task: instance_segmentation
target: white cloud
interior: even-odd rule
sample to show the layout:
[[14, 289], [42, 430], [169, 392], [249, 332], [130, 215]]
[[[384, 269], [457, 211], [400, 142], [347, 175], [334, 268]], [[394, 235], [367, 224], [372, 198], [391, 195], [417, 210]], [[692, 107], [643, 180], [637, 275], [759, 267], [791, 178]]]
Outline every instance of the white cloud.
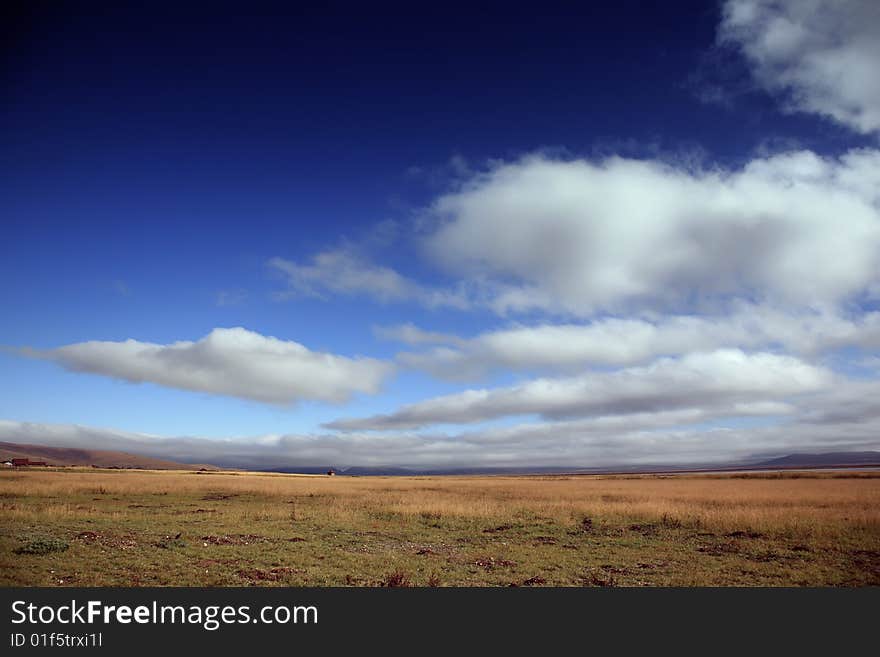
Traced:
[[351, 248], [340, 248], [321, 252], [313, 256], [309, 264], [301, 264], [278, 257], [268, 260], [269, 267], [283, 274], [289, 286], [287, 290], [276, 295], [282, 299], [297, 296], [312, 296], [322, 298], [328, 293], [347, 295], [366, 295], [384, 303], [413, 301], [432, 308], [439, 307], [467, 308], [469, 304], [465, 295], [460, 292], [426, 287], [400, 274], [391, 268], [374, 264]]
[[432, 344], [462, 344], [466, 342], [462, 339], [453, 335], [437, 332], [432, 332], [423, 330], [411, 323], [406, 323], [393, 326], [384, 326], [374, 327], [374, 334], [379, 338], [392, 341], [400, 342], [411, 345]]
[[695, 308], [713, 310], [733, 299], [792, 306], [819, 306], [839, 303], [865, 292], [880, 275], [880, 151], [864, 150], [850, 152], [837, 161], [804, 150], [753, 160], [739, 170], [690, 171], [651, 161], [611, 158], [602, 162], [552, 160], [540, 155], [497, 166], [437, 200], [430, 209], [438, 228], [426, 239], [426, 251], [451, 273], [493, 283], [495, 294], [492, 305], [498, 312], [549, 311], [588, 317], [604, 311], [616, 313], [648, 308], [669, 312]]
[[770, 307], [739, 304], [726, 316], [673, 315], [648, 318], [601, 318], [585, 324], [541, 324], [534, 326], [516, 326], [484, 332], [468, 340], [422, 330], [410, 324], [385, 332], [384, 336], [411, 345], [441, 345], [422, 352], [405, 352], [398, 355], [398, 362], [407, 367], [421, 369], [441, 378], [463, 380], [478, 378], [493, 370], [540, 371], [581, 369], [586, 366], [625, 366], [648, 362], [660, 356], [676, 356], [695, 351], [706, 351], [726, 347], [747, 349], [780, 347], [795, 354], [811, 357], [838, 348], [852, 346], [870, 350], [880, 348], [880, 312], [864, 313], [851, 317], [828, 311], [783, 312]]
[[218, 328], [196, 342], [182, 341], [165, 345], [128, 340], [122, 342], [90, 341], [47, 350], [23, 349], [23, 354], [53, 361], [72, 371], [93, 373], [137, 383], [148, 382], [169, 387], [236, 397], [275, 404], [290, 404], [302, 399], [341, 403], [356, 393], [377, 393], [382, 381], [393, 369], [392, 364], [371, 358], [352, 358], [312, 351], [298, 343], [265, 336], [242, 328]]
[[353, 431], [411, 429], [442, 423], [456, 424], [478, 422], [508, 416], [535, 414], [552, 419], [662, 412], [675, 409], [708, 408], [755, 402], [782, 401], [791, 396], [821, 389], [834, 379], [828, 371], [791, 357], [767, 353], [747, 354], [738, 350], [718, 350], [710, 353], [692, 353], [679, 358], [663, 358], [647, 366], [554, 379], [542, 378], [503, 388], [469, 390], [404, 406], [388, 415], [334, 421], [324, 426], [332, 429]]
[[863, 134], [880, 131], [880, 76], [877, 71], [880, 60], [880, 4], [875, 0], [726, 0], [718, 39], [723, 43], [733, 43], [741, 49], [750, 65], [757, 82], [770, 92], [785, 94], [786, 109], [820, 114]]
[[[404, 466], [430, 468], [451, 468], [504, 466], [533, 467], [591, 467], [612, 465], [709, 463], [724, 459], [742, 459], [760, 455], [773, 456], [796, 452], [807, 452], [880, 449], [880, 423], [876, 416], [860, 422], [829, 423], [789, 420], [790, 409], [774, 409], [785, 422], [762, 428], [707, 428], [698, 424], [719, 415], [705, 411], [687, 410], [605, 417], [584, 420], [531, 423], [448, 435], [439, 433], [351, 434], [297, 434], [226, 438], [179, 436], [164, 437], [133, 432], [73, 425], [31, 423], [0, 420], [0, 441], [93, 449], [115, 450], [186, 462], [258, 469], [286, 467]], [[743, 408], [730, 415], [748, 415], [749, 408]], [[880, 391], [874, 386], [874, 398], [880, 398]]]
[[880, 419], [880, 381], [874, 380], [851, 380], [843, 382], [819, 394], [805, 396], [801, 402], [799, 415], [804, 423], [819, 425], [828, 425], [863, 424]]
[[640, 313], [724, 313], [732, 302], [811, 310], [832, 308], [867, 295], [880, 296], [880, 150], [860, 148], [833, 159], [804, 150], [760, 156], [735, 169], [702, 169], [692, 163], [612, 157], [603, 160], [559, 159], [540, 152], [512, 162], [493, 161], [485, 171], [472, 173], [425, 209], [412, 228], [425, 254], [454, 284], [424, 284], [388, 266], [377, 264], [352, 245], [322, 251], [303, 263], [273, 257], [268, 265], [285, 277], [289, 288], [277, 296], [363, 295], [387, 303], [416, 303], [429, 308], [490, 308], [500, 314], [542, 312], [583, 318]]

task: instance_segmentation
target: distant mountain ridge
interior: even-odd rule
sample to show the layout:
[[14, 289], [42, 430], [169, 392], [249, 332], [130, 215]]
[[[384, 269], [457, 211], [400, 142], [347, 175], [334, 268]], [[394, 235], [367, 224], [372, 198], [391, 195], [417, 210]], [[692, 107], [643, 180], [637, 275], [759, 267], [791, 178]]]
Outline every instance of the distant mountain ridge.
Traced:
[[715, 462], [696, 464], [655, 464], [590, 467], [566, 467], [562, 466], [528, 467], [409, 468], [396, 466], [356, 466], [344, 468], [332, 467], [307, 467], [283, 466], [264, 471], [308, 474], [325, 472], [331, 469], [337, 474], [345, 476], [425, 476], [448, 475], [511, 475], [596, 474], [626, 474], [750, 470], [764, 470], [802, 468], [820, 468], [866, 466], [880, 466], [880, 452], [875, 451], [859, 452], [837, 452], [813, 454], [807, 453], [795, 453], [770, 459], [733, 462]]
[[[880, 451], [863, 451], [858, 452], [796, 453], [767, 459], [758, 457], [738, 462], [687, 464], [653, 464], [588, 467], [572, 467], [558, 466], [536, 467], [522, 466], [514, 467], [411, 468], [396, 466], [354, 466], [350, 467], [285, 465], [271, 468], [247, 466], [223, 461], [224, 468], [300, 474], [323, 474], [331, 470], [342, 476], [416, 476], [463, 475], [622, 474], [756, 470], [874, 466], [880, 468]], [[222, 469], [215, 465], [181, 463], [127, 452], [21, 444], [0, 441], [0, 461], [10, 461], [14, 458], [26, 458], [33, 461], [45, 461], [48, 465], [71, 466], [95, 466], [107, 468], [130, 468], [175, 470]]]
[[770, 467], [775, 466], [781, 467], [834, 466], [869, 465], [880, 465], [880, 452], [871, 451], [863, 452], [836, 452], [816, 454], [802, 453], [796, 453], [764, 461], [757, 465]]
[[66, 448], [4, 442], [0, 442], [0, 463], [14, 459], [26, 458], [32, 461], [45, 461], [47, 465], [66, 466], [89, 466], [94, 465], [106, 468], [128, 468], [178, 470], [208, 469], [217, 470], [217, 466], [200, 464], [187, 464], [143, 456], [124, 452], [75, 448]]

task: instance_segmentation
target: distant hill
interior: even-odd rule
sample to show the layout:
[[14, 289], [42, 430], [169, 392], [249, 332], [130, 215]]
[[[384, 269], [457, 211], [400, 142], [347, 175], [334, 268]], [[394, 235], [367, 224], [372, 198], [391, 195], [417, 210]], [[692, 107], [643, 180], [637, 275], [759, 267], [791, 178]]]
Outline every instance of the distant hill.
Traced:
[[10, 461], [14, 458], [25, 458], [35, 461], [45, 461], [47, 465], [66, 466], [87, 466], [94, 465], [106, 468], [126, 468], [180, 470], [206, 469], [217, 470], [217, 466], [198, 464], [187, 464], [131, 454], [124, 452], [70, 448], [51, 447], [36, 445], [0, 442], [0, 462]]
[[[391, 466], [348, 467], [322, 466], [283, 466], [256, 469], [269, 472], [315, 474], [324, 474], [330, 469], [343, 476], [501, 475], [578, 474], [621, 474], [755, 470], [873, 466], [880, 466], [880, 451], [865, 452], [797, 453], [765, 460], [750, 460], [746, 462], [687, 464], [652, 464], [591, 467], [486, 467], [410, 468]], [[68, 466], [97, 466], [107, 468], [129, 468], [175, 470], [223, 469], [213, 465], [191, 464], [163, 460], [124, 452], [67, 448], [0, 442], [0, 462], [20, 458], [45, 462], [49, 465]], [[236, 469], [252, 469], [243, 464], [227, 463], [223, 464]]]
[[880, 465], [880, 452], [872, 451], [864, 452], [836, 452], [815, 454], [797, 453], [761, 462], [755, 465], [762, 467], [820, 467], [866, 465]]
[[[587, 468], [558, 466], [542, 467], [487, 467], [409, 468], [390, 466], [351, 467], [346, 468], [332, 467], [336, 474], [346, 476], [424, 476], [447, 475], [522, 475], [605, 474], [679, 473], [717, 471], [760, 471], [795, 468], [823, 468], [857, 466], [880, 466], [880, 452], [871, 451], [867, 452], [841, 452], [817, 454], [798, 453], [766, 460], [755, 460], [732, 462], [711, 462], [695, 464], [653, 464], [605, 466]], [[317, 474], [326, 472], [331, 467], [281, 466], [266, 471], [288, 473]]]
[[342, 473], [337, 469], [329, 467], [311, 466], [292, 466], [288, 467], [280, 466], [271, 468], [260, 467], [253, 470], [257, 472], [267, 472], [289, 474], [325, 474], [332, 468], [338, 475]]

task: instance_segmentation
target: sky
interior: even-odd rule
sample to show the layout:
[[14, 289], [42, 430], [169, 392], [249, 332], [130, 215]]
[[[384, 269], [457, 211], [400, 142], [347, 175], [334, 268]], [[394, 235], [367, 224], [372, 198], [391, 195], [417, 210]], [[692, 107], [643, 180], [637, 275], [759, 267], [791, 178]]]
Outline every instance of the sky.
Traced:
[[0, 441], [120, 450], [173, 459], [257, 468], [306, 466], [525, 467], [708, 463], [807, 452], [880, 449], [880, 46], [880, 5], [872, 0], [726, 0], [719, 2], [542, 3], [539, 10], [497, 3], [476, 6], [321, 3], [320, 8], [264, 3], [210, 7], [24, 2], [5, 9], [0, 116]]

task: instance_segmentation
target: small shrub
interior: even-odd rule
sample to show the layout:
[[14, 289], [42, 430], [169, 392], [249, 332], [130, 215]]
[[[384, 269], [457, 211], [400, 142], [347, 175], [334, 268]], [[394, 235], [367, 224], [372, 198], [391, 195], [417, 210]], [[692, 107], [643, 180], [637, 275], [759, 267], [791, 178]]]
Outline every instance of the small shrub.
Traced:
[[583, 580], [583, 586], [608, 587], [613, 587], [617, 586], [617, 582], [613, 574], [590, 572]]
[[397, 570], [387, 575], [380, 585], [384, 587], [410, 587], [412, 584], [407, 574], [401, 570]]
[[684, 525], [680, 519], [668, 515], [664, 513], [661, 519], [660, 523], [664, 528], [679, 529]]
[[29, 541], [24, 545], [14, 549], [14, 554], [26, 554], [41, 555], [59, 551], [64, 551], [69, 548], [69, 544], [64, 540], [52, 538], [40, 538]]
[[431, 574], [428, 580], [427, 585], [429, 587], [440, 587], [441, 581], [439, 576], [436, 572]]

